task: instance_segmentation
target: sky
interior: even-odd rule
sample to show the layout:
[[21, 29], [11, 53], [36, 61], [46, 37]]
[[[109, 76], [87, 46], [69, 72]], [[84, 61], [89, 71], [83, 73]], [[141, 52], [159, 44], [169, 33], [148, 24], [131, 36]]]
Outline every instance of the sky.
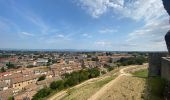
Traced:
[[169, 17], [167, 13], [164, 9], [161, 0], [0, 0], [0, 48], [3, 49], [62, 49], [92, 50], [98, 50], [121, 51], [167, 51], [167, 49], [164, 40], [164, 36], [170, 27], [169, 23]]

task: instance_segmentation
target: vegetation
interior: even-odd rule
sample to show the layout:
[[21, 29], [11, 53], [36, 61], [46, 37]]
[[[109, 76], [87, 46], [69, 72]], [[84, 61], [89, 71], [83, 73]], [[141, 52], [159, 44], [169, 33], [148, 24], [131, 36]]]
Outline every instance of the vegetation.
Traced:
[[163, 100], [163, 96], [165, 85], [165, 80], [160, 77], [148, 77], [148, 70], [146, 69], [147, 70], [142, 70], [132, 73], [134, 76], [142, 78], [146, 78], [147, 82], [146, 86], [146, 90], [145, 91], [147, 100]]
[[46, 76], [44, 75], [43, 75], [40, 77], [39, 78], [37, 81], [40, 81], [45, 80]]
[[64, 87], [64, 81], [62, 80], [57, 80], [59, 81], [55, 81], [50, 84], [50, 88], [54, 90], [62, 90]]
[[145, 70], [141, 70], [133, 73], [132, 74], [137, 77], [146, 78], [148, 77], [148, 70], [146, 68]]
[[148, 86], [149, 94], [148, 99], [151, 100], [163, 100], [163, 95], [165, 87], [165, 80], [159, 77], [151, 77], [149, 78], [148, 79]]
[[15, 97], [12, 96], [8, 97], [8, 100], [14, 100], [14, 98]]
[[13, 68], [17, 68], [15, 65], [10, 62], [6, 64], [7, 68], [9, 69]]
[[6, 72], [5, 68], [3, 66], [0, 70], [0, 72]]
[[131, 65], [141, 65], [146, 62], [147, 62], [147, 58], [146, 58], [143, 56], [139, 56], [135, 57], [127, 58], [122, 58], [117, 62], [121, 64], [120, 65], [124, 66]]
[[44, 88], [40, 90], [34, 95], [32, 100], [42, 100], [43, 98], [47, 96], [52, 92], [51, 89], [46, 87], [47, 88]]
[[[47, 96], [54, 91], [59, 91], [65, 88], [66, 88], [79, 84], [79, 83], [84, 81], [88, 79], [96, 77], [100, 75], [100, 73], [99, 69], [95, 68], [90, 69], [82, 70], [76, 72], [76, 71], [69, 74], [64, 74], [63, 77], [64, 75], [64, 79], [62, 80], [55, 81], [50, 84], [50, 87], [48, 87], [44, 88], [37, 92], [37, 94], [33, 96], [33, 100], [39, 100]], [[40, 77], [39, 79], [44, 79], [44, 77]]]

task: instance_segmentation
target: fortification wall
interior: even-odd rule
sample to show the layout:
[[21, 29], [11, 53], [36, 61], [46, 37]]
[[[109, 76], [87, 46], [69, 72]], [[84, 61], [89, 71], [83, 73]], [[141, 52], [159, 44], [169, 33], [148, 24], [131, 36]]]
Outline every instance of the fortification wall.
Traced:
[[167, 80], [168, 81], [170, 81], [170, 58], [168, 57], [162, 57], [162, 61], [161, 64], [162, 62], [161, 69], [161, 77]]
[[149, 53], [149, 69], [148, 67], [149, 71], [149, 77], [156, 76], [160, 76], [161, 74], [161, 70], [162, 62], [161, 64], [162, 57], [166, 57], [167, 55], [167, 53]]

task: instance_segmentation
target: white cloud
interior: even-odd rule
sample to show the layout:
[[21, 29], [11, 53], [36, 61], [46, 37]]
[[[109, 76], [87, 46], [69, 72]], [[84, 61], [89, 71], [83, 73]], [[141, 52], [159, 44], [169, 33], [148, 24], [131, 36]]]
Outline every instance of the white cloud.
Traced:
[[86, 33], [85, 33], [83, 34], [82, 35], [82, 36], [88, 38], [92, 38], [92, 36]]
[[22, 35], [29, 36], [34, 36], [34, 34], [26, 32], [21, 32]]
[[57, 37], [59, 38], [63, 38], [66, 37], [62, 34], [58, 34]]
[[87, 9], [88, 12], [95, 18], [97, 18], [103, 14], [107, 12], [110, 7], [114, 7], [118, 9], [122, 8], [122, 6], [124, 2], [123, 0], [113, 0], [115, 1], [107, 0], [79, 0], [82, 7], [82, 8]]
[[[99, 17], [105, 13], [109, 11], [115, 14], [120, 14], [120, 17], [126, 17], [131, 18], [135, 20], [142, 20], [140, 19], [149, 20], [154, 18], [158, 18], [162, 16], [165, 12], [162, 5], [162, 1], [160, 0], [147, 0], [147, 2], [143, 0], [110, 0], [79, 0], [81, 6], [89, 12], [94, 18], [98, 18]], [[159, 15], [158, 13], [159, 11]]]
[[115, 29], [101, 29], [103, 30], [99, 30], [99, 33], [103, 34], [108, 33], [114, 33], [119, 31]]
[[[150, 48], [153, 50], [157, 49], [158, 50], [166, 50], [166, 48], [164, 40], [164, 36], [166, 33], [170, 28], [169, 24], [168, 23], [168, 15], [164, 9], [162, 2], [162, 0], [146, 0], [148, 1], [142, 0], [120, 0], [117, 2], [118, 0], [79, 0], [81, 5], [83, 8], [84, 9], [88, 11], [91, 16], [95, 18], [99, 18], [102, 15], [108, 12], [117, 16], [118, 19], [123, 18], [129, 18], [135, 21], [142, 22], [143, 24], [143, 26], [136, 28], [130, 33], [129, 33], [126, 41], [124, 42], [128, 42], [125, 44], [134, 44], [135, 42], [136, 48], [140, 48], [141, 50]], [[110, 30], [106, 30], [104, 31], [99, 31], [105, 33]], [[104, 44], [106, 43], [102, 42], [98, 44]]]
[[96, 41], [94, 44], [97, 46], [108, 47], [108, 46], [112, 46], [112, 42], [106, 41]]

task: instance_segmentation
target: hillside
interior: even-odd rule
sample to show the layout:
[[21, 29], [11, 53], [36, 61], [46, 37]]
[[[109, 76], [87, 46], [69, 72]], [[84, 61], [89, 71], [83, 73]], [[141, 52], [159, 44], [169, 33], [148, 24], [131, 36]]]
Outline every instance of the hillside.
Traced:
[[129, 66], [118, 69], [115, 70], [107, 74], [100, 77], [88, 80], [78, 85], [68, 89], [60, 92], [50, 97], [48, 100], [71, 100], [69, 99], [78, 100], [100, 100], [121, 100], [130, 99], [128, 100], [134, 99], [138, 99], [138, 100], [142, 99], [142, 94], [144, 90], [145, 84], [145, 79], [141, 78], [133, 77], [130, 73], [132, 72], [130, 71], [135, 71], [143, 69], [146, 69], [146, 65], [142, 65], [138, 66]]

